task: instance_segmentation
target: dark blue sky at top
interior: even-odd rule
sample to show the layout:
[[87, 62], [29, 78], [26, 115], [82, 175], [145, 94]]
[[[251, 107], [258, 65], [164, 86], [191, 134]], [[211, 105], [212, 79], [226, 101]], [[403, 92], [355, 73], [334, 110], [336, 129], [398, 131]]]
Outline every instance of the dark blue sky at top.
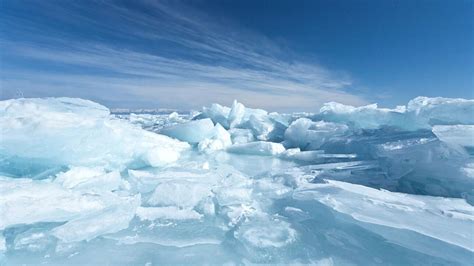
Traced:
[[379, 89], [380, 93], [401, 94], [400, 100], [406, 99], [406, 94], [415, 95], [442, 95], [454, 97], [472, 97], [474, 92], [473, 80], [474, 72], [474, 8], [473, 1], [349, 1], [345, 0], [327, 1], [198, 1], [196, 5], [220, 16], [231, 17], [246, 26], [257, 30], [307, 56], [311, 57], [329, 67], [347, 70], [365, 85]]
[[404, 103], [418, 95], [473, 98], [474, 52], [473, 1], [222, 1], [7, 1], [1, 1], [0, 19], [1, 25], [1, 99], [22, 95], [26, 97], [63, 96], [89, 98], [113, 107], [168, 107], [185, 109], [216, 102], [227, 104], [234, 98], [253, 106], [259, 106], [275, 110], [316, 110], [323, 102], [336, 101], [356, 105], [378, 102], [386, 107]]

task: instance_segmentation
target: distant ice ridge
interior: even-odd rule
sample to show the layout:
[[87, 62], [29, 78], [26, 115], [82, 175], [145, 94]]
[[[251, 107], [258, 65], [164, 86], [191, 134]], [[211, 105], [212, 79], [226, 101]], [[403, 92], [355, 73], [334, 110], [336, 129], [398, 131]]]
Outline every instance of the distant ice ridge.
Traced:
[[[269, 155], [308, 163], [339, 162], [354, 160], [375, 160], [370, 168], [360, 172], [330, 174], [330, 178], [398, 191], [428, 195], [470, 198], [473, 194], [474, 180], [469, 169], [473, 162], [472, 153], [474, 146], [474, 100], [418, 97], [410, 101], [407, 106], [399, 106], [394, 109], [378, 108], [376, 104], [359, 107], [355, 107], [334, 103], [326, 103], [317, 114], [299, 115], [270, 113], [260, 109], [246, 108], [242, 103], [234, 102], [231, 108], [215, 104], [205, 108], [191, 121], [174, 126], [161, 128], [158, 132], [191, 143], [198, 143], [199, 151], [224, 149], [231, 153]], [[217, 136], [214, 132], [213, 126], [228, 129], [232, 143], [227, 140], [227, 134]], [[211, 139], [215, 140], [225, 135], [226, 140], [217, 145], [209, 145]], [[326, 176], [332, 169], [323, 171], [322, 176]], [[362, 177], [369, 174], [370, 178]]]
[[67, 98], [15, 99], [0, 102], [0, 264], [111, 264], [116, 265], [193, 264], [302, 264], [411, 265], [416, 264], [469, 265], [474, 253], [474, 159], [474, 100], [417, 97], [404, 106], [393, 109], [379, 108], [375, 105], [355, 107], [329, 102], [316, 114], [279, 114], [246, 107], [237, 101], [230, 107], [214, 104], [196, 113], [184, 114], [111, 114], [107, 108], [91, 101]]
[[369, 129], [376, 129], [384, 126], [397, 128], [405, 130], [428, 129], [435, 125], [474, 124], [474, 119], [472, 115], [474, 112], [474, 100], [459, 99], [418, 97], [408, 102], [407, 106], [399, 106], [394, 109], [378, 108], [376, 104], [359, 107], [353, 107], [333, 102], [325, 104], [321, 109], [319, 114], [315, 115], [315, 119], [321, 119], [326, 121], [346, 123], [358, 128]]

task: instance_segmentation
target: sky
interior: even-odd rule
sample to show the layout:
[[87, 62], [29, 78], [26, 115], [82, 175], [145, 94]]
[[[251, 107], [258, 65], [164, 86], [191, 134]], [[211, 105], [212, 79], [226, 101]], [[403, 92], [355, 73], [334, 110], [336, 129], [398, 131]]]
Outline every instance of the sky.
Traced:
[[338, 0], [254, 1], [247, 0], [131, 1], [65, 1], [53, 0], [41, 1], [1, 0], [0, 8], [0, 99], [23, 97], [78, 97], [93, 100], [112, 108], [172, 108], [182, 110], [198, 109], [214, 102], [229, 105], [236, 99], [251, 107], [259, 107], [274, 111], [317, 111], [323, 103], [333, 101], [357, 106], [373, 103], [388, 107], [404, 104], [416, 96], [474, 98], [474, 1], [401, 0], [397, 1]]

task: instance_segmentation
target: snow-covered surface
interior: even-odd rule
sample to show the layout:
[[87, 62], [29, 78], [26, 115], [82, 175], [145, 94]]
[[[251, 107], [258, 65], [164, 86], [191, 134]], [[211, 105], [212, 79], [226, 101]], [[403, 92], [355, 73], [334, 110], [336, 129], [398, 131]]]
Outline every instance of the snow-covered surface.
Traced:
[[328, 265], [471, 265], [474, 253], [474, 100], [418, 97], [394, 109], [379, 108], [375, 105], [355, 107], [329, 102], [316, 114], [279, 114], [248, 108], [236, 101], [229, 107], [214, 104], [189, 114], [111, 114], [106, 107], [87, 100], [66, 98], [14, 99], [0, 102], [0, 265], [32, 264], [147, 265], [178, 264], [305, 264]]

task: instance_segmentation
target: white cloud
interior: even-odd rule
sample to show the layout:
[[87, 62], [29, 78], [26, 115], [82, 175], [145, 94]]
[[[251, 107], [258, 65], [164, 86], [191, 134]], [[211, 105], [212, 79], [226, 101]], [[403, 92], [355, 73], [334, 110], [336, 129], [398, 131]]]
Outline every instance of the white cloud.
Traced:
[[[145, 14], [110, 3], [103, 3], [106, 7], [104, 15], [123, 20], [121, 24], [114, 27], [98, 17], [90, 17], [77, 13], [76, 6], [56, 6], [55, 14], [61, 14], [59, 18], [65, 22], [92, 27], [108, 36], [121, 36], [135, 41], [114, 42], [109, 39], [99, 40], [91, 38], [84, 42], [70, 37], [62, 38], [60, 34], [52, 34], [48, 37], [36, 36], [35, 41], [22, 42], [5, 40], [1, 44], [3, 52], [28, 60], [34, 60], [56, 66], [44, 69], [3, 69], [2, 84], [9, 90], [24, 90], [27, 97], [29, 91], [36, 96], [51, 96], [60, 95], [88, 97], [120, 105], [121, 101], [145, 103], [149, 106], [155, 102], [161, 107], [186, 108], [197, 108], [212, 102], [229, 103], [235, 98], [249, 105], [275, 110], [315, 110], [324, 102], [336, 100], [343, 103], [355, 105], [365, 104], [364, 99], [347, 91], [352, 82], [348, 77], [336, 74], [319, 65], [292, 59], [274, 43], [263, 36], [240, 28], [234, 25], [221, 25], [194, 10], [154, 2], [146, 4], [150, 11]], [[137, 44], [147, 43], [157, 48], [144, 49]]]

